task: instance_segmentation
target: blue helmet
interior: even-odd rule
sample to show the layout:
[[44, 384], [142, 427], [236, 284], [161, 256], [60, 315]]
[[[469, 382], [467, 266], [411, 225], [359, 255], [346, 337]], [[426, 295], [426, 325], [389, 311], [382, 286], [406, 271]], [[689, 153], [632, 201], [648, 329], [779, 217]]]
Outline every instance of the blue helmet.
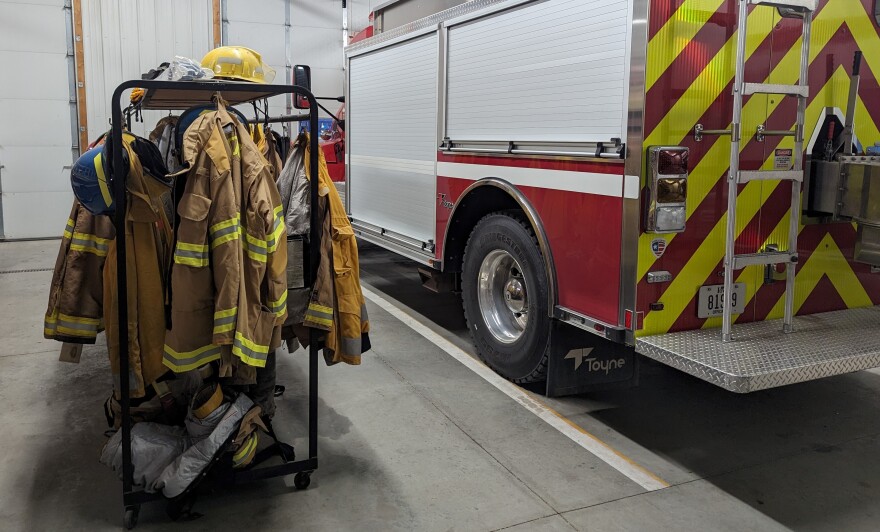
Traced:
[[113, 203], [113, 192], [108, 170], [109, 166], [105, 160], [104, 145], [89, 150], [79, 157], [72, 167], [71, 174], [71, 182], [74, 194], [81, 204], [90, 212], [95, 215], [112, 214], [114, 210]]
[[[84, 207], [94, 215], [111, 214], [115, 211], [113, 195], [113, 181], [116, 176], [112, 173], [112, 137], [107, 134], [103, 144], [88, 150], [75, 162], [71, 171], [71, 182], [75, 196]], [[143, 172], [170, 187], [172, 182], [158, 148], [152, 142], [123, 131], [123, 141], [121, 179], [126, 179], [133, 163], [137, 161]]]

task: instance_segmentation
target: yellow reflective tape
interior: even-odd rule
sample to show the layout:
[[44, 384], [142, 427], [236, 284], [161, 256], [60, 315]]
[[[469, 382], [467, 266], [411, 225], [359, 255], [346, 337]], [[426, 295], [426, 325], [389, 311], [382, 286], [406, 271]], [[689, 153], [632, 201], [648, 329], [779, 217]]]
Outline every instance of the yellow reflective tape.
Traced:
[[213, 334], [218, 334], [231, 331], [235, 328], [236, 323], [234, 322], [214, 326], [213, 330]]
[[249, 249], [246, 249], [246, 254], [247, 252], [248, 257], [259, 262], [267, 262], [267, 258], [266, 255], [254, 252]]
[[234, 133], [229, 136], [229, 141], [232, 148], [232, 156], [240, 156], [240, 143], [237, 135]]
[[73, 234], [73, 238], [90, 241], [95, 243], [99, 245], [108, 245], [111, 239], [101, 238], [95, 235], [86, 233], [74, 232]]
[[[734, 75], [728, 59], [735, 50], [735, 34], [670, 110], [661, 122], [649, 135], [644, 145], [677, 145], [691, 132], [693, 125], [717, 97]], [[687, 207], [688, 220], [725, 173], [729, 165], [730, 140], [722, 138], [715, 142], [699, 163], [690, 173]], [[865, 13], [858, 0], [831, 0], [814, 20], [810, 52], [811, 63], [824, 49], [844, 21], [840, 13]], [[812, 100], [807, 111], [805, 127], [810, 128], [817, 122], [819, 112], [835, 99], [831, 95], [840, 94], [845, 99], [848, 90], [848, 75], [840, 66], [830, 80]], [[765, 81], [776, 83], [796, 83], [799, 73], [801, 42], [799, 38], [780, 61]], [[848, 17], [846, 22], [861, 48], [880, 46], [880, 38], [873, 29], [868, 16]], [[763, 96], [750, 98], [743, 106], [743, 115], [762, 120], [776, 109], [783, 99], [769, 100]], [[659, 235], [643, 233], [640, 237], [638, 256], [638, 279], [642, 279], [658, 260], [651, 250], [650, 242]], [[873, 132], [878, 129], [872, 121], [860, 121], [855, 127], [860, 131], [859, 138], [880, 138]], [[759, 34], [747, 35], [747, 50], [750, 55], [760, 43]], [[880, 71], [880, 56], [871, 56], [868, 62], [873, 71]], [[867, 115], [864, 105], [859, 98], [857, 105], [861, 117]], [[753, 139], [744, 137], [740, 146], [743, 151]], [[755, 13], [772, 11], [757, 8], [749, 17], [749, 25]], [[666, 233], [667, 247], [676, 235]], [[845, 88], [835, 92], [832, 87], [841, 87], [842, 82]], [[842, 107], [846, 100], [838, 98]]]
[[55, 330], [66, 335], [70, 336], [74, 336], [88, 338], [96, 337], [98, 331], [84, 330], [74, 329], [66, 327], [62, 325], [58, 325]]
[[332, 326], [334, 322], [330, 319], [322, 318], [310, 313], [307, 310], [305, 317], [305, 322], [312, 322], [327, 326]]
[[99, 188], [106, 206], [110, 207], [112, 203], [112, 198], [104, 171], [102, 161], [102, 152], [99, 152], [96, 156], [93, 161], [97, 175]]
[[663, 25], [650, 41], [648, 45], [648, 53], [652, 60], [647, 63], [646, 80], [646, 88], [650, 89], [654, 84], [675, 60], [686, 46], [691, 43], [693, 38], [703, 27], [722, 4], [724, 0], [691, 0], [682, 4]]
[[222, 236], [212, 241], [211, 244], [212, 249], [233, 240], [237, 240], [239, 238], [239, 234], [236, 232], [230, 233]]
[[248, 348], [260, 353], [267, 353], [269, 349], [269, 345], [262, 345], [255, 342], [245, 337], [240, 333], [236, 333], [235, 337], [241, 344]]
[[333, 313], [333, 308], [320, 305], [316, 303], [310, 303], [308, 306], [309, 309], [313, 309], [317, 311], [332, 315]]
[[57, 315], [59, 319], [76, 323], [91, 325], [100, 325], [102, 320], [99, 318], [91, 318], [79, 317], [68, 315], [62, 313], [58, 313]]
[[98, 249], [92, 246], [85, 246], [77, 244], [71, 244], [70, 250], [83, 252], [90, 253], [96, 255], [100, 257], [106, 257], [108, 251]]
[[267, 248], [267, 243], [265, 240], [259, 239], [245, 232], [245, 238], [247, 242], [255, 246], [260, 247], [264, 249]]
[[240, 214], [236, 214], [233, 218], [223, 221], [213, 225], [209, 228], [209, 232], [214, 233], [222, 229], [238, 225], [240, 222]]
[[[797, 313], [823, 276], [827, 276], [848, 308], [868, 307], [874, 305], [831, 235], [827, 233], [798, 272], [796, 278], [794, 300], [794, 312]], [[778, 318], [783, 316], [785, 294], [782, 294], [768, 315], [768, 319]]]
[[[163, 364], [177, 373], [193, 370], [198, 368], [208, 363], [219, 359], [221, 355], [219, 346], [211, 344], [188, 352], [177, 352], [166, 344], [164, 348]], [[179, 363], [175, 360], [192, 360], [192, 362], [184, 363]]]
[[63, 235], [64, 237], [69, 239], [72, 238], [73, 232], [75, 228], [75, 223], [73, 219], [68, 219]]
[[269, 252], [273, 253], [276, 251], [281, 238], [286, 235], [286, 225], [282, 223], [278, 223], [272, 234], [272, 238], [268, 249]]
[[269, 347], [258, 344], [246, 338], [240, 333], [236, 331], [235, 340], [232, 347], [232, 352], [247, 364], [258, 367], [265, 367], [266, 359], [268, 355]]
[[219, 311], [214, 312], [214, 320], [221, 318], [232, 316], [237, 314], [237, 307], [233, 307], [233, 308], [225, 310]]
[[182, 257], [175, 255], [174, 260], [175, 263], [185, 265], [197, 267], [203, 267], [209, 265], [209, 259], [196, 258], [188, 257]]
[[209, 248], [208, 245], [196, 244], [189, 243], [178, 241], [176, 245], [177, 249], [188, 251], [207, 252]]
[[252, 433], [247, 439], [241, 447], [233, 456], [233, 460], [236, 465], [239, 465], [253, 452], [257, 445], [257, 439], [256, 435]]
[[287, 300], [288, 295], [288, 291], [284, 290], [281, 296], [278, 300], [270, 300], [269, 302], [269, 306], [272, 307], [280, 305], [286, 302]]

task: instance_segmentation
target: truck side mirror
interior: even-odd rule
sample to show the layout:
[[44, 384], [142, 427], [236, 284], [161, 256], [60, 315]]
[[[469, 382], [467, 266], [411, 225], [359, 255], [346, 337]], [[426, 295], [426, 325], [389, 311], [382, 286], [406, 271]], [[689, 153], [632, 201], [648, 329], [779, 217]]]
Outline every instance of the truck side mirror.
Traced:
[[[294, 65], [293, 78], [294, 85], [301, 87], [307, 90], [311, 91], [311, 80], [310, 67], [307, 65]], [[308, 99], [300, 95], [294, 95], [294, 107], [297, 109], [309, 109], [309, 104]]]

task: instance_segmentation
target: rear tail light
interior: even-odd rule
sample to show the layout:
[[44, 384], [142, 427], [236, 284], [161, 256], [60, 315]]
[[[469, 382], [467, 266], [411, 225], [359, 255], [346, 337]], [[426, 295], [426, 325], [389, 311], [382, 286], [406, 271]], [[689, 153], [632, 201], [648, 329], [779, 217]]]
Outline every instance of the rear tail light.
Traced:
[[654, 233], [675, 233], [684, 231], [686, 219], [686, 208], [689, 149], [684, 147], [652, 147], [648, 149], [649, 192], [646, 226], [646, 231]]
[[685, 148], [659, 148], [657, 155], [657, 169], [659, 174], [666, 175], [679, 175], [688, 173], [688, 163], [689, 151]]

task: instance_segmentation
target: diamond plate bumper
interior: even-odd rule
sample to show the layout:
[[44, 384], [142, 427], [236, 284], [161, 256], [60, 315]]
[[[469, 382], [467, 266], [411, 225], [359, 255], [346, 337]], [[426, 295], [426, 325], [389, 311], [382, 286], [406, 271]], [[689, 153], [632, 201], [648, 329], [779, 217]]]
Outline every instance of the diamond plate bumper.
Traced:
[[880, 306], [795, 317], [793, 333], [783, 334], [781, 320], [736, 324], [733, 328], [734, 341], [722, 343], [720, 329], [703, 329], [637, 338], [636, 349], [639, 353], [733, 392], [744, 393], [832, 376], [880, 366]]

